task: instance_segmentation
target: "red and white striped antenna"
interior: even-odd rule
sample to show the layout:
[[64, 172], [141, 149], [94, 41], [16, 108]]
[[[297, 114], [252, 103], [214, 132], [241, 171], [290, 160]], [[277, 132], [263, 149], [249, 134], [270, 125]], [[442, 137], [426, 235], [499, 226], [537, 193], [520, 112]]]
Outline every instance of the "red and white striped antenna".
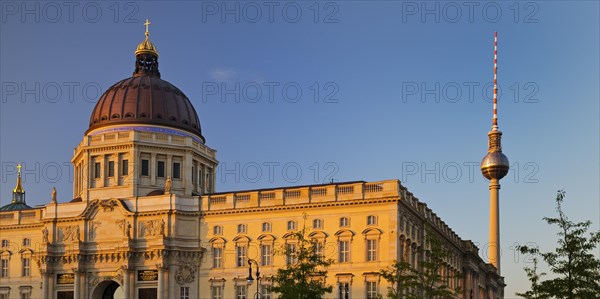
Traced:
[[497, 32], [494, 32], [494, 67], [493, 88], [493, 124], [492, 128], [493, 130], [497, 130], [498, 126], [497, 119]]

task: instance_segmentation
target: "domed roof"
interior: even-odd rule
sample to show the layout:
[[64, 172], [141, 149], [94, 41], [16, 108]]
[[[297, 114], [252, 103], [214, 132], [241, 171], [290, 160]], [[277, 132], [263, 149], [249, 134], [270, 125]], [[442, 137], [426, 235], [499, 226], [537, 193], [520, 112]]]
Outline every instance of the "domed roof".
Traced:
[[170, 83], [152, 75], [145, 74], [138, 75], [119, 81], [105, 91], [97, 103], [91, 114], [88, 132], [92, 130], [107, 126], [126, 124], [136, 124], [157, 125], [171, 127], [187, 131], [196, 135], [205, 140], [201, 133], [200, 122], [197, 113], [189, 100], [182, 91]]
[[24, 203], [19, 202], [17, 203], [11, 203], [4, 206], [0, 207], [0, 211], [9, 211], [26, 210], [31, 209], [33, 208]]
[[[132, 124], [159, 125], [183, 130], [195, 134], [204, 142], [205, 140], [201, 133], [200, 122], [196, 111], [187, 97], [180, 89], [168, 82], [161, 79], [158, 69], [158, 53], [155, 46], [148, 39], [149, 34], [146, 30], [146, 38], [138, 46], [136, 50], [136, 63], [134, 73], [132, 77], [119, 81], [105, 91], [100, 98], [92, 112], [87, 133], [98, 128], [115, 125]], [[145, 25], [149, 24], [148, 20]]]

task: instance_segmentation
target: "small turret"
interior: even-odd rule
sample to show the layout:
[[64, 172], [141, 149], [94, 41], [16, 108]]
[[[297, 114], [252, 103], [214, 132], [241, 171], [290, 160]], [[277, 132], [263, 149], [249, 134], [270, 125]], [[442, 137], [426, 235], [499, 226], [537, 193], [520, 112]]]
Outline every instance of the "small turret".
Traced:
[[25, 197], [25, 191], [23, 187], [22, 188], [21, 169], [22, 168], [21, 163], [17, 165], [18, 174], [15, 188], [13, 190], [12, 195], [12, 199], [11, 203], [0, 208], [0, 211], [10, 211], [28, 209], [32, 208], [26, 204]]

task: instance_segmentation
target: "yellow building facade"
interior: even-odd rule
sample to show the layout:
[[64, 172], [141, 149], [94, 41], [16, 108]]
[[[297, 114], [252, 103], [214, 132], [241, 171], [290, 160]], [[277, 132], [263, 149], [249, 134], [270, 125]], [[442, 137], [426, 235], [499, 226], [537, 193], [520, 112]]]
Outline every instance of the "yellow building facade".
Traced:
[[[33, 207], [26, 204], [25, 191], [19, 173], [11, 202], [0, 208], [0, 299], [27, 298], [237, 298], [277, 298], [270, 290], [272, 277], [287, 261], [281, 249], [294, 245], [293, 232], [305, 228], [308, 237], [316, 243], [319, 253], [334, 261], [323, 280], [334, 289], [324, 298], [374, 298], [387, 293], [388, 284], [377, 273], [403, 257], [417, 267], [422, 258], [421, 254], [426, 234], [436, 235], [451, 254], [443, 270], [450, 286], [462, 289], [458, 298], [503, 298], [504, 281], [495, 268], [481, 259], [473, 243], [462, 239], [422, 202], [415, 197], [397, 180], [374, 182], [361, 181], [220, 193], [215, 192], [216, 152], [205, 144], [198, 116], [190, 101], [181, 90], [161, 78], [158, 68], [158, 52], [146, 33], [146, 38], [135, 51], [136, 58], [134, 76], [115, 83], [100, 98], [90, 117], [90, 124], [72, 158], [74, 173], [73, 196], [67, 199], [59, 192], [50, 192], [45, 205]], [[260, 269], [260, 277], [248, 286], [249, 260], [255, 261], [253, 272]]]

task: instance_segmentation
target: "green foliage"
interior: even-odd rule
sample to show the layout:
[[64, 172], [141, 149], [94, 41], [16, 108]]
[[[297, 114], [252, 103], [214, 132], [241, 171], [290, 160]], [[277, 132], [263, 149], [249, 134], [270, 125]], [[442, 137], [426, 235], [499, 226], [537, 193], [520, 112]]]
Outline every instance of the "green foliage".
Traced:
[[280, 293], [279, 298], [294, 299], [307, 299], [320, 298], [326, 293], [331, 293], [334, 287], [324, 285], [324, 279], [327, 273], [326, 268], [333, 263], [333, 260], [324, 258], [317, 253], [315, 249], [315, 244], [306, 238], [305, 233], [304, 229], [293, 234], [297, 242], [293, 251], [289, 248], [285, 247], [281, 252], [286, 255], [286, 259], [290, 261], [285, 268], [279, 269], [273, 279], [275, 285], [272, 289], [273, 292]]
[[544, 217], [543, 220], [550, 225], [555, 225], [559, 227], [557, 246], [553, 252], [542, 252], [537, 248], [521, 246], [519, 251], [541, 257], [549, 267], [555, 278], [541, 281], [539, 276], [529, 268], [525, 269], [532, 284], [531, 290], [519, 295], [538, 296], [529, 298], [546, 298], [569, 299], [600, 298], [600, 259], [592, 254], [600, 243], [600, 231], [587, 233], [591, 225], [591, 221], [577, 222], [570, 221], [563, 211], [562, 206], [565, 196], [565, 192], [561, 190], [557, 192], [556, 203], [556, 210], [559, 217]]
[[523, 293], [516, 293], [516, 295], [528, 299], [547, 299], [548, 297], [541, 292], [539, 283], [542, 276], [547, 275], [544, 273], [537, 274], [537, 267], [538, 259], [533, 257], [533, 262], [534, 264], [532, 268], [526, 267], [524, 269], [531, 284], [531, 289]]
[[387, 296], [392, 299], [400, 299], [444, 298], [454, 296], [461, 292], [459, 289], [451, 289], [446, 283], [447, 280], [453, 279], [456, 277], [447, 273], [443, 276], [443, 271], [446, 267], [446, 262], [449, 257], [449, 253], [444, 247], [439, 239], [428, 235], [426, 239], [428, 246], [428, 250], [423, 250], [425, 257], [416, 268], [406, 261], [397, 261], [391, 266], [386, 269], [380, 271], [381, 277], [385, 279], [390, 285]]

